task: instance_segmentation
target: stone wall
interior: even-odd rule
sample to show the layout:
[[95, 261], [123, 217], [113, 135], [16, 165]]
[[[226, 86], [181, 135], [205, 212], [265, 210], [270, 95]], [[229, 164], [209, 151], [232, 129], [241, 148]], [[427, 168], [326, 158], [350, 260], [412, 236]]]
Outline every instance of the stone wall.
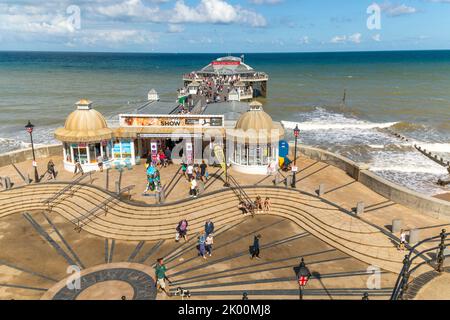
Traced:
[[[17, 163], [33, 159], [31, 147], [26, 149], [22, 149], [3, 154], [0, 155], [0, 167], [6, 166], [12, 163]], [[35, 147], [35, 153], [36, 159], [40, 159], [53, 156], [62, 156], [63, 153], [61, 144], [56, 144], [54, 145], [48, 145], [37, 147]]]
[[[392, 201], [413, 209], [436, 218], [441, 218], [450, 219], [450, 202], [432, 197], [426, 196], [391, 182], [378, 176], [374, 173], [368, 170], [368, 166], [356, 163], [342, 156], [323, 150], [316, 148], [304, 146], [299, 146], [297, 151], [309, 158], [329, 164], [341, 169], [354, 179], [375, 192]], [[291, 157], [293, 156], [294, 145], [290, 145]]]

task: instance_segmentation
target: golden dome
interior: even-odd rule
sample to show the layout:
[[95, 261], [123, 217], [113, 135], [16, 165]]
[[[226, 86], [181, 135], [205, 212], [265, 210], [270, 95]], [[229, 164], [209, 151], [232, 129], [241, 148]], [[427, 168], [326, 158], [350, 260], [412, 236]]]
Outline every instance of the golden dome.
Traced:
[[281, 124], [274, 122], [269, 114], [263, 111], [262, 104], [254, 100], [250, 105], [250, 109], [246, 113], [242, 114], [237, 123], [234, 130], [229, 131], [230, 136], [245, 138], [247, 140], [258, 140], [264, 138], [270, 140], [278, 139], [284, 135], [284, 130]]
[[60, 128], [55, 131], [55, 138], [61, 141], [68, 142], [97, 142], [103, 140], [112, 139], [112, 130], [108, 128], [106, 121], [101, 113], [91, 108], [91, 102], [85, 99], [81, 99], [77, 104], [77, 110], [74, 111], [67, 117], [64, 128]]
[[263, 111], [262, 104], [254, 100], [250, 105], [250, 110], [243, 114], [239, 119], [236, 125], [235, 129], [240, 130], [246, 131], [251, 130], [268, 130], [268, 131], [279, 128], [274, 124], [272, 119], [269, 114]]

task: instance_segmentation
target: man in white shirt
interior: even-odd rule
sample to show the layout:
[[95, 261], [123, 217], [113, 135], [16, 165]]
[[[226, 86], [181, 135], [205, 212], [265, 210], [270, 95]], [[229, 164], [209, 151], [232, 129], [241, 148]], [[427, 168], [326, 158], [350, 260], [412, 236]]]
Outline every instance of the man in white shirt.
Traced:
[[189, 164], [187, 168], [186, 172], [188, 176], [189, 181], [191, 181], [191, 180], [193, 176], [194, 168], [192, 164]]
[[191, 197], [196, 198], [197, 196], [197, 182], [195, 178], [193, 177], [191, 178], [190, 187], [190, 193]]

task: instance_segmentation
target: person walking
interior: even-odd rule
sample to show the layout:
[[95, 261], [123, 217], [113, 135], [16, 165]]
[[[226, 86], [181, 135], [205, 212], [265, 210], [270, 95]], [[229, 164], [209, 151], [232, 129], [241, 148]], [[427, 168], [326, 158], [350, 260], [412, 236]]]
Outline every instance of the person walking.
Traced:
[[251, 259], [254, 259], [256, 257], [258, 259], [260, 259], [260, 244], [259, 242], [261, 238], [261, 235], [259, 234], [254, 237], [254, 240], [252, 248], [252, 254]]
[[75, 164], [74, 175], [77, 175], [78, 171], [82, 176], [84, 173], [84, 172], [81, 164], [78, 157], [76, 157], [75, 160]]
[[177, 243], [179, 241], [180, 237], [184, 238], [186, 242], [188, 241], [187, 236], [187, 232], [188, 224], [187, 220], [183, 219], [184, 220], [180, 221], [176, 229], [177, 233], [176, 238]]
[[50, 160], [47, 165], [47, 171], [50, 176], [50, 177], [52, 180], [56, 179], [56, 175], [55, 166], [54, 162], [51, 160]]
[[182, 174], [187, 180], [188, 178], [186, 173], [187, 169], [187, 166], [183, 161], [181, 165]]
[[405, 250], [406, 240], [406, 232], [402, 229], [400, 233], [400, 243], [398, 247], [398, 250], [403, 251]]
[[208, 175], [207, 167], [208, 167], [205, 161], [203, 160], [201, 165], [200, 163], [200, 172], [202, 181], [206, 183], [208, 179], [209, 173]]
[[193, 177], [191, 177], [190, 180], [190, 196], [193, 198], [197, 198], [197, 185], [198, 187], [197, 180]]
[[214, 233], [214, 229], [215, 227], [213, 222], [209, 219], [208, 219], [205, 224], [205, 235], [207, 236]]
[[203, 257], [202, 258], [206, 260], [206, 246], [205, 241], [206, 243], [206, 239], [205, 235], [203, 235], [199, 237], [199, 248], [198, 246], [199, 251], [199, 255]]
[[213, 236], [212, 234], [208, 234], [205, 241], [205, 247], [206, 251], [211, 258], [212, 255], [213, 238]]
[[191, 181], [192, 178], [194, 173], [194, 168], [192, 164], [190, 164], [187, 166], [186, 173], [189, 181]]
[[101, 173], [102, 171], [103, 173], [103, 158], [100, 154], [97, 158], [97, 161], [98, 167]]
[[159, 291], [163, 291], [166, 295], [170, 297], [170, 293], [166, 290], [166, 285], [165, 281], [167, 280], [170, 284], [171, 282], [166, 275], [167, 269], [163, 261], [163, 258], [159, 258], [155, 267], [156, 278], [157, 280], [156, 286], [158, 290]]

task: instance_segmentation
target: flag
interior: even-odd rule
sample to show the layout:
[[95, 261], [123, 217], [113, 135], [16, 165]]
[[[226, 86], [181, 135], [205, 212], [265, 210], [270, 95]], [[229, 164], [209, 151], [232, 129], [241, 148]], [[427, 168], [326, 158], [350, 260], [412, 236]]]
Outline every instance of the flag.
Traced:
[[222, 167], [222, 168], [226, 174], [227, 171], [227, 169], [224, 152], [221, 146], [219, 145], [215, 145], [214, 147], [214, 151], [216, 159], [218, 160]]

